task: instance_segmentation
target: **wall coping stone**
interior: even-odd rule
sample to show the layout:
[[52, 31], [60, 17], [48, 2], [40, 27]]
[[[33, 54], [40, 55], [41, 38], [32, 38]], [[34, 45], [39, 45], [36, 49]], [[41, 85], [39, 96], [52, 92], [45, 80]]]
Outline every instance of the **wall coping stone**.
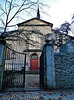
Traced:
[[70, 55], [74, 55], [74, 53], [54, 53], [54, 55], [59, 56]]

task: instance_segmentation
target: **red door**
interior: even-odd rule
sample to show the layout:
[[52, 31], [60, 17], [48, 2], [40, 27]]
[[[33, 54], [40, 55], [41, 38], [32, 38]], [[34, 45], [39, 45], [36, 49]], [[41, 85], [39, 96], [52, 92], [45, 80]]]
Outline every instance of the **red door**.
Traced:
[[38, 59], [31, 59], [31, 71], [38, 71]]

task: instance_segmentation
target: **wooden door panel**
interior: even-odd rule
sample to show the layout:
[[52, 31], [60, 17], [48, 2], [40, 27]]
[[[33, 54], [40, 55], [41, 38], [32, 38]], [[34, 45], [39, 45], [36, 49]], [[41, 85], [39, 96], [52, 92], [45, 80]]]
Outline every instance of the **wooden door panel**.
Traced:
[[31, 71], [38, 71], [38, 59], [31, 59]]

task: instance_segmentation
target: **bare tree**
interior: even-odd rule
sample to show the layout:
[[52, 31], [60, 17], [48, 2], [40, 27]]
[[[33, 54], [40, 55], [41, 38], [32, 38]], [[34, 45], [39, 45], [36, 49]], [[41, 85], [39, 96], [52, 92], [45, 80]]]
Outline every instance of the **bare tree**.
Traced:
[[66, 21], [62, 24], [61, 24], [59, 28], [54, 29], [55, 37], [54, 43], [57, 47], [57, 50], [60, 46], [60, 45], [64, 43], [72, 38], [74, 38], [74, 14], [72, 17], [72, 22], [70, 23]]
[[66, 21], [62, 24], [61, 24], [59, 28], [55, 29], [57, 31], [62, 34], [72, 35], [74, 38], [74, 13], [72, 16], [72, 22], [70, 23]]
[[60, 32], [64, 34], [68, 34], [69, 30], [70, 30], [70, 26], [69, 22], [65, 21], [65, 23], [61, 24], [60, 28], [59, 29]]
[[[15, 20], [20, 18], [24, 20], [27, 18], [20, 17], [23, 15], [24, 17], [24, 13], [26, 17], [26, 14], [31, 15], [33, 14], [31, 13], [32, 11], [35, 12], [37, 11], [38, 4], [40, 8], [43, 13], [45, 13], [42, 8], [44, 6], [48, 6], [42, 3], [38, 1], [40, 0], [31, 1], [33, 0], [19, 0], [19, 2], [18, 4], [18, 0], [4, 0], [3, 3], [1, 1], [0, 8], [0, 23], [1, 21], [0, 30], [0, 35], [6, 37], [6, 40], [13, 42], [10, 44], [14, 45], [15, 43], [15, 42], [19, 41], [19, 45], [21, 41], [25, 41], [26, 44], [34, 45], [36, 43], [37, 46], [39, 46], [39, 41], [35, 41], [32, 39], [30, 37], [31, 34], [39, 34], [39, 37], [37, 37], [43, 39], [43, 35], [44, 36], [39, 30], [31, 29], [33, 30], [27, 30], [23, 28], [19, 30], [20, 29], [18, 29], [14, 31], [8, 31], [9, 27], [15, 27], [16, 25], [17, 24], [13, 22], [17, 21]], [[28, 41], [29, 39], [29, 43]]]
[[20, 0], [18, 1], [20, 2], [19, 5], [17, 0], [5, 0], [4, 2], [4, 6], [0, 5], [0, 9], [1, 13], [0, 15], [0, 19], [3, 25], [4, 26], [0, 27], [0, 29], [4, 30], [1, 32], [1, 35], [4, 35], [11, 22], [12, 22], [14, 18], [16, 18], [19, 13], [26, 10], [27, 9], [28, 9], [32, 6], [33, 6], [38, 2], [33, 2], [25, 0], [21, 0], [21, 3]]
[[72, 16], [72, 20], [71, 18], [72, 21], [70, 25], [70, 34], [73, 35], [74, 38], [74, 13]]
[[35, 11], [36, 11], [37, 4], [39, 4], [43, 6], [43, 4], [38, 2], [40, 1], [38, 0], [34, 1], [30, 0], [19, 0], [19, 2], [18, 4], [18, 0], [4, 0], [2, 4], [2, 1], [0, 1], [1, 2], [0, 7], [0, 23], [1, 21], [0, 29], [0, 33], [2, 37], [6, 32], [9, 27], [15, 26], [15, 24], [11, 23], [15, 20], [13, 19], [18, 19], [19, 18], [23, 19], [23, 17], [21, 17], [25, 12], [25, 17], [26, 15], [26, 14], [31, 15], [33, 14], [30, 12]]

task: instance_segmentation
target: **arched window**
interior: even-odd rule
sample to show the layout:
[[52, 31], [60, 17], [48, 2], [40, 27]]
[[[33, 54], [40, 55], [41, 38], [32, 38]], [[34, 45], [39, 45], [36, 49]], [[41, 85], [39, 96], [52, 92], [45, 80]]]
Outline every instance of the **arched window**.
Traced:
[[31, 59], [38, 59], [38, 57], [36, 53], [35, 53], [31, 55]]

